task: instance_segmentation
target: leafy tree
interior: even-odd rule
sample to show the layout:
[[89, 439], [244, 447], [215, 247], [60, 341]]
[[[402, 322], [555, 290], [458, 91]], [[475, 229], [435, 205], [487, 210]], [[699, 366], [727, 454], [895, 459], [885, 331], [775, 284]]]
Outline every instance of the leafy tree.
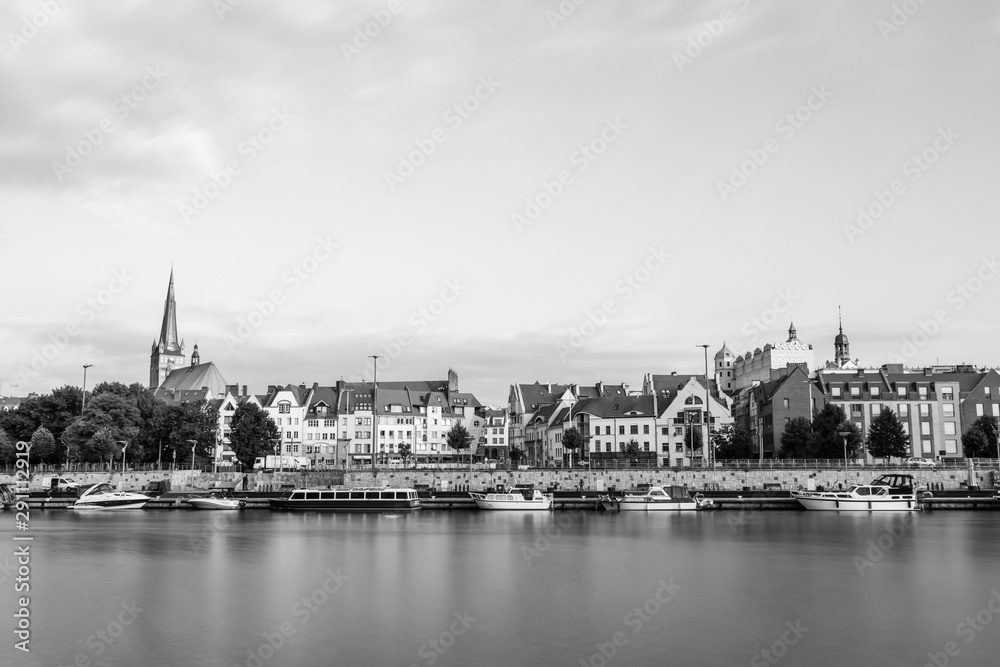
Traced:
[[847, 438], [848, 455], [852, 457], [860, 448], [862, 441], [859, 430], [852, 422], [848, 421], [843, 408], [835, 404], [827, 403], [816, 415], [813, 421], [813, 450], [809, 458], [838, 459], [843, 457], [844, 447], [843, 437], [838, 433], [845, 431], [850, 433]]
[[520, 448], [516, 446], [511, 446], [509, 452], [509, 459], [516, 464], [523, 459], [524, 455], [524, 451]]
[[719, 429], [713, 438], [717, 459], [748, 459], [754, 456], [754, 444], [748, 430], [741, 426], [737, 427], [732, 424], [726, 424]]
[[447, 445], [451, 448], [459, 452], [466, 449], [470, 449], [473, 439], [465, 427], [461, 423], [457, 423], [447, 432]]
[[[685, 427], [684, 436], [684, 443], [685, 447], [690, 447], [692, 455], [697, 451], [703, 447], [703, 430], [701, 426], [693, 425], [689, 425]], [[707, 452], [705, 454], [707, 457]]]
[[[213, 459], [217, 438], [218, 424], [217, 409], [204, 400], [167, 406], [160, 417], [160, 440], [162, 445], [178, 452], [178, 459], [189, 460], [192, 445], [191, 441], [196, 441], [195, 450], [195, 465], [202, 464]], [[156, 454], [154, 448], [149, 454]]]
[[890, 457], [904, 457], [908, 455], [909, 451], [910, 438], [905, 432], [895, 412], [888, 408], [883, 407], [882, 411], [872, 420], [868, 435], [867, 444], [868, 452], [874, 457], [881, 457], [887, 462]]
[[32, 398], [25, 401], [16, 409], [0, 413], [0, 426], [14, 442], [21, 441], [29, 441], [34, 432], [40, 424], [32, 406], [36, 399]]
[[272, 441], [279, 439], [280, 433], [276, 425], [266, 411], [251, 403], [247, 403], [238, 407], [234, 413], [231, 422], [230, 442], [237, 459], [241, 462], [246, 470], [252, 468], [256, 458], [273, 453]]
[[564, 430], [561, 443], [563, 447], [572, 453], [576, 453], [583, 447], [584, 439], [581, 433], [577, 427], [571, 427]]
[[633, 458], [638, 456], [640, 451], [638, 445], [636, 441], [632, 440], [627, 443], [624, 448], [624, 452], [629, 458]]
[[0, 463], [9, 464], [13, 464], [16, 459], [16, 450], [15, 443], [1, 427], [0, 429]]
[[121, 453], [119, 441], [133, 442], [139, 431], [140, 413], [134, 402], [112, 393], [103, 393], [88, 402], [85, 412], [73, 422], [63, 435], [63, 442], [79, 448], [79, 457], [86, 461], [101, 461], [117, 458]]
[[52, 462], [56, 452], [55, 441], [51, 432], [45, 426], [40, 426], [33, 434], [30, 441], [31, 447], [31, 460], [38, 462]]
[[963, 451], [967, 458], [988, 458], [996, 456], [997, 448], [997, 434], [996, 430], [997, 418], [983, 415], [976, 420], [966, 431], [962, 436]]
[[780, 458], [813, 458], [815, 449], [814, 438], [810, 421], [804, 417], [795, 417], [786, 424], [780, 439]]
[[404, 467], [406, 466], [409, 459], [412, 453], [411, 445], [407, 443], [404, 443], [399, 446], [398, 451], [403, 460]]

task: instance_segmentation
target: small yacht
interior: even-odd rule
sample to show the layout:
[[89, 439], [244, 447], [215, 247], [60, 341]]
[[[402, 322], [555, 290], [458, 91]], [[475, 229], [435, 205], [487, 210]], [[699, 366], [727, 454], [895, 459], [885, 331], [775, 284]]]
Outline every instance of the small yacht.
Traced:
[[853, 485], [843, 491], [820, 492], [816, 491], [791, 491], [791, 495], [807, 510], [841, 511], [908, 511], [920, 509], [919, 501], [932, 495], [916, 485], [912, 476], [900, 474], [884, 474], [866, 485]]
[[653, 486], [645, 494], [631, 493], [626, 493], [622, 496], [603, 495], [598, 498], [604, 510], [633, 511], [680, 511], [706, 509], [714, 505], [714, 501], [700, 497], [692, 497], [685, 487], [671, 487], [671, 492], [666, 491], [663, 487]]
[[507, 492], [483, 493], [469, 492], [479, 508], [485, 510], [551, 510], [553, 503], [553, 494], [543, 494], [540, 490], [531, 488], [520, 488], [516, 487]]
[[80, 510], [109, 510], [140, 509], [152, 498], [141, 493], [117, 490], [108, 483], [98, 483], [85, 488], [79, 498], [67, 509]]
[[339, 490], [317, 489], [297, 489], [288, 491], [278, 498], [269, 500], [271, 509], [282, 510], [358, 511], [414, 511], [422, 508], [416, 490], [409, 488], [369, 488], [363, 487]]
[[190, 497], [185, 500], [185, 503], [196, 509], [205, 510], [239, 510], [245, 506], [246, 501], [238, 499], [234, 497], [228, 497], [217, 491], [212, 491], [206, 496], [202, 496]]

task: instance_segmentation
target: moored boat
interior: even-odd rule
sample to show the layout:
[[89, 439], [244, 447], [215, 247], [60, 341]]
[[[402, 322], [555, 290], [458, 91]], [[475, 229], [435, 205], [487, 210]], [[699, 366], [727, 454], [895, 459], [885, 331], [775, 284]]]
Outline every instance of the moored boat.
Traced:
[[672, 487], [670, 492], [659, 486], [652, 486], [644, 494], [632, 493], [626, 493], [619, 497], [611, 494], [599, 496], [599, 501], [604, 510], [619, 511], [686, 511], [704, 509], [714, 506], [714, 501], [700, 497], [692, 497], [685, 487]]
[[473, 492], [469, 494], [474, 500], [479, 508], [485, 510], [551, 510], [553, 503], [553, 494], [543, 494], [539, 489], [521, 490], [515, 488], [508, 492], [498, 492], [485, 494]]
[[187, 498], [185, 502], [189, 505], [196, 509], [205, 510], [238, 510], [245, 506], [246, 501], [231, 497], [226, 497], [222, 494], [218, 492], [210, 492], [207, 496], [191, 497]]
[[421, 509], [421, 503], [415, 489], [409, 488], [378, 488], [362, 487], [341, 490], [321, 489], [298, 489], [287, 491], [278, 498], [269, 500], [271, 509], [288, 510], [353, 511], [413, 511]]
[[84, 489], [79, 498], [67, 509], [80, 510], [111, 510], [140, 509], [152, 498], [141, 493], [117, 490], [108, 483], [101, 483], [92, 485]]
[[917, 486], [912, 476], [900, 474], [884, 474], [866, 485], [853, 485], [842, 491], [792, 491], [791, 495], [807, 510], [833, 511], [911, 511], [920, 509], [920, 500], [931, 495]]

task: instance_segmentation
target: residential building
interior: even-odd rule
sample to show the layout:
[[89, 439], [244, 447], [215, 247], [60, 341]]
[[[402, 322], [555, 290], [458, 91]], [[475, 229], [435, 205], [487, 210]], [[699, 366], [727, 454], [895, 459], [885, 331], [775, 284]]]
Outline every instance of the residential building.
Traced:
[[[585, 445], [584, 453], [594, 466], [628, 466], [630, 461], [640, 461], [645, 465], [656, 466], [661, 438], [658, 429], [659, 421], [656, 409], [657, 398], [653, 395], [626, 396], [616, 397], [584, 398], [572, 407], [571, 423], [577, 427], [584, 439]], [[636, 453], [628, 453], [629, 445], [634, 445]]]
[[732, 423], [732, 400], [727, 394], [719, 392], [719, 385], [713, 380], [708, 382], [708, 402], [706, 406], [706, 379], [704, 375], [688, 375], [673, 373], [667, 375], [646, 375], [643, 385], [643, 394], [655, 397], [655, 407], [657, 414], [656, 427], [658, 434], [658, 454], [660, 465], [664, 467], [699, 467], [706, 463], [704, 447], [694, 447], [693, 428], [701, 429], [703, 444], [706, 439], [706, 412], [709, 421], [707, 439], [711, 439], [713, 433], [721, 426]]
[[481, 431], [476, 452], [477, 457], [482, 459], [500, 462], [505, 461], [509, 458], [508, 435], [508, 410], [492, 406], [479, 408], [476, 412], [476, 416], [481, 420]]
[[789, 364], [786, 368], [771, 370], [771, 379], [767, 382], [757, 382], [736, 394], [733, 408], [734, 426], [745, 429], [750, 435], [756, 449], [757, 457], [774, 458], [781, 453], [781, 437], [787, 424], [797, 417], [809, 419], [823, 406], [823, 391], [810, 379], [806, 364]]

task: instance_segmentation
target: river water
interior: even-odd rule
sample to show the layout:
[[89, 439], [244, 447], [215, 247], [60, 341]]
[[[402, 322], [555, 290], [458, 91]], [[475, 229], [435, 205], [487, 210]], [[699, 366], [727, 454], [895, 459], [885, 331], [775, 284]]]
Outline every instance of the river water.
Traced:
[[[671, 514], [568, 512], [525, 514], [460, 511], [405, 514], [231, 513], [184, 511], [133, 511], [88, 514], [32, 510], [30, 533], [30, 654], [15, 649], [10, 620], [15, 610], [14, 575], [3, 573], [1, 604], [6, 628], [0, 654], [1, 665], [245, 666], [284, 665], [593, 665], [993, 665], [1000, 650], [1000, 516], [987, 512], [840, 515], [816, 512], [714, 512]], [[4, 543], [0, 563], [16, 568], [13, 512], [2, 513]]]

